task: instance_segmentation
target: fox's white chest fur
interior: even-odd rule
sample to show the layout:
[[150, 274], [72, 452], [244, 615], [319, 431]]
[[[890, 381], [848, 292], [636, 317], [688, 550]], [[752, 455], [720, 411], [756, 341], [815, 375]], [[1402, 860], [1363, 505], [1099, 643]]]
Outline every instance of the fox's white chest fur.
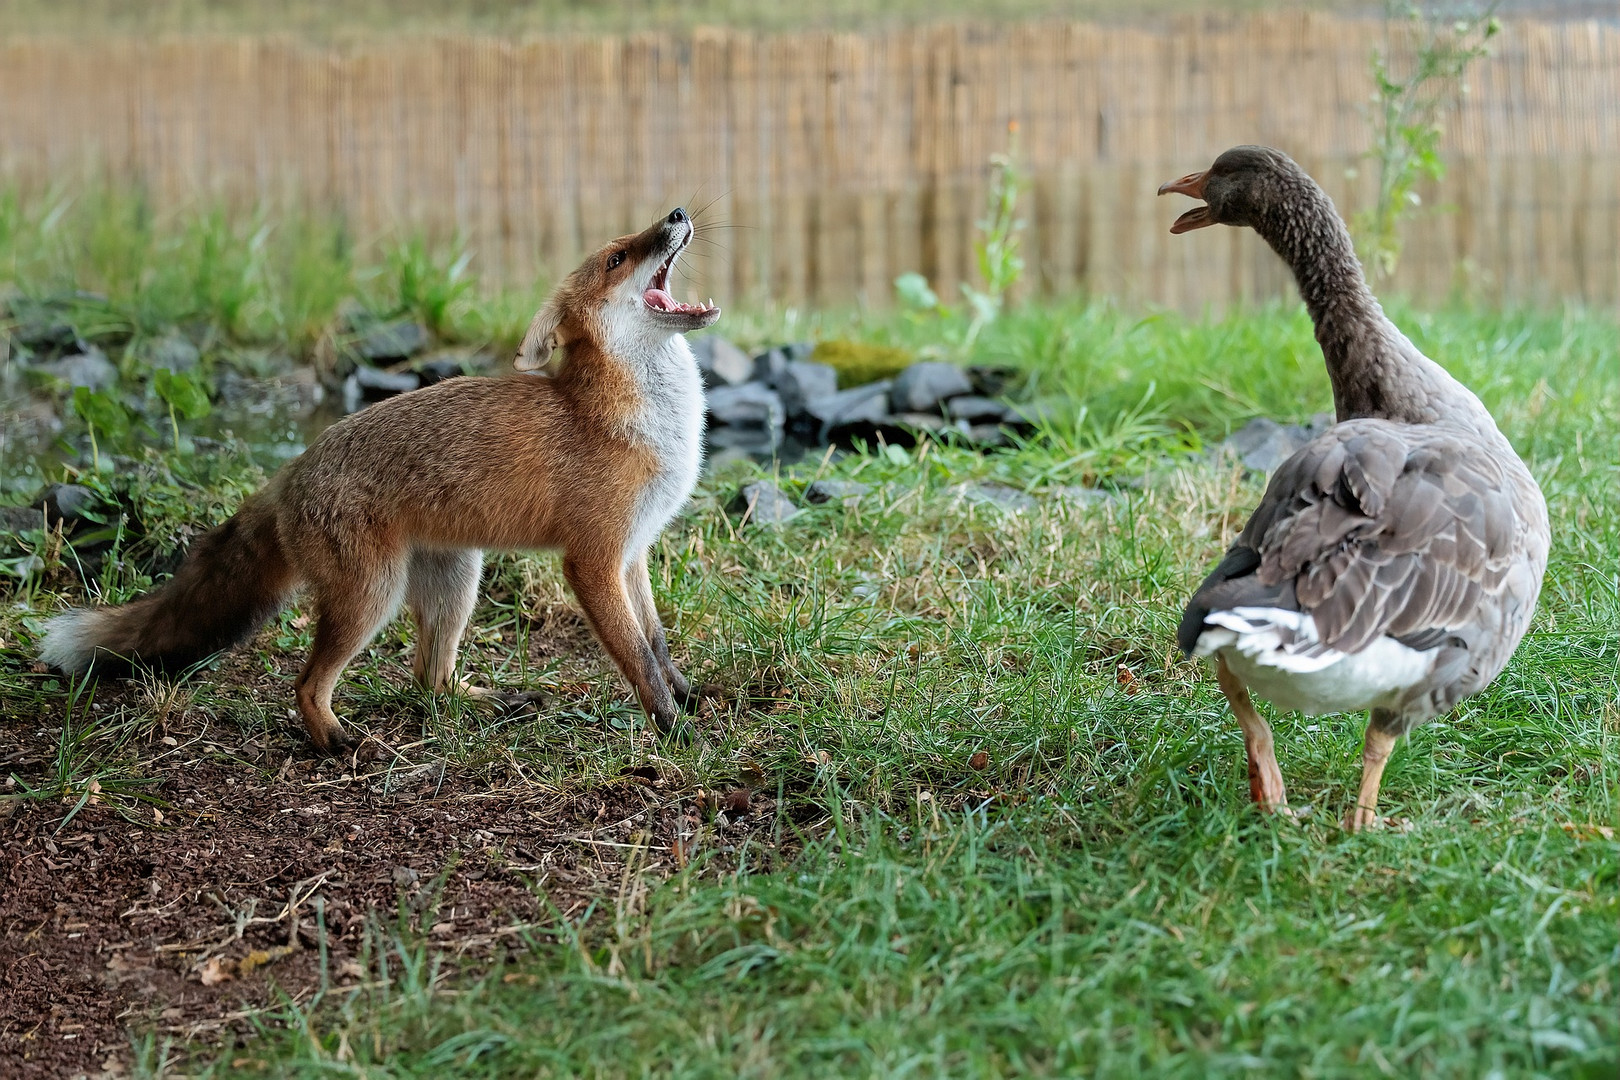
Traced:
[[706, 405], [700, 373], [684, 335], [674, 335], [657, 347], [632, 359], [642, 405], [629, 421], [632, 436], [649, 448], [659, 461], [659, 470], [641, 494], [626, 550], [627, 559], [645, 550], [689, 499], [695, 487], [701, 466]]

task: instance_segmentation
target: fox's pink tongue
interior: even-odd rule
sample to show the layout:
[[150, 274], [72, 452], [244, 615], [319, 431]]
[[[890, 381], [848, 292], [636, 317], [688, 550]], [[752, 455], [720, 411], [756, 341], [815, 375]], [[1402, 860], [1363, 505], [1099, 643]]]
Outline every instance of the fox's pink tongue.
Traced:
[[664, 290], [656, 288], [649, 288], [644, 293], [643, 298], [645, 303], [650, 307], [667, 311], [674, 310], [677, 305], [672, 296]]

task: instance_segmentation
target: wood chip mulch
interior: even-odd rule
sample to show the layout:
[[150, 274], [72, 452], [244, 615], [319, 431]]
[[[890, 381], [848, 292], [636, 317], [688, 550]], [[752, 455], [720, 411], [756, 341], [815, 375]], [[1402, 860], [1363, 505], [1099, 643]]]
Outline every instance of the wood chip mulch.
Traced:
[[[170, 731], [139, 770], [147, 782], [80, 799], [0, 800], [0, 1075], [22, 1078], [120, 1074], [129, 1064], [132, 1032], [229, 1046], [248, 1031], [247, 1015], [279, 1001], [277, 990], [306, 1002], [320, 985], [322, 943], [331, 984], [349, 986], [365, 976], [358, 963], [367, 925], [396, 926], [402, 912], [431, 941], [475, 967], [526, 947], [525, 934], [556, 919], [549, 903], [571, 916], [621, 885], [627, 853], [643, 844], [647, 866], [680, 862], [705, 818], [700, 802], [670, 790], [652, 769], [585, 792], [562, 792], [456, 772], [437, 762], [318, 762], [291, 734], [264, 747], [233, 731], [239, 745], [220, 746], [215, 732]], [[54, 770], [55, 737], [35, 720], [0, 717], [0, 777], [15, 776], [8, 794], [41, 784]]]

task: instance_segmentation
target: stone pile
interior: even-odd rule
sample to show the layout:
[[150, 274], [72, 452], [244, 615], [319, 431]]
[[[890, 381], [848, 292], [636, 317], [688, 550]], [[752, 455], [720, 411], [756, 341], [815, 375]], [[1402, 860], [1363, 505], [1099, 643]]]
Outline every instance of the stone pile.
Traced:
[[777, 346], [751, 357], [722, 336], [708, 336], [691, 342], [707, 387], [710, 444], [766, 457], [788, 437], [806, 445], [849, 445], [858, 440], [911, 446], [924, 436], [950, 437], [983, 448], [1007, 445], [1012, 434], [1033, 430], [1039, 415], [996, 398], [1010, 374], [1000, 368], [962, 368], [940, 361], [918, 361], [891, 378], [841, 389], [838, 369], [813, 359], [814, 347], [807, 342]]

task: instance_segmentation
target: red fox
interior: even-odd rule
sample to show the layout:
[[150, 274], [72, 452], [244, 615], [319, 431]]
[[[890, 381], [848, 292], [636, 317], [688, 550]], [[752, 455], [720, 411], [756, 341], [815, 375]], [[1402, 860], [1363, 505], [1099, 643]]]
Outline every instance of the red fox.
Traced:
[[676, 302], [668, 291], [671, 272], [695, 232], [687, 213], [679, 207], [642, 233], [613, 240], [566, 278], [535, 317], [514, 359], [518, 371], [536, 371], [558, 358], [553, 376], [458, 377], [369, 406], [327, 429], [225, 522], [197, 540], [171, 581], [123, 606], [72, 610], [49, 621], [40, 659], [65, 672], [127, 668], [136, 663], [173, 670], [247, 641], [303, 585], [317, 615], [313, 647], [296, 684], [297, 705], [311, 739], [321, 752], [336, 753], [353, 743], [330, 707], [341, 670], [405, 603], [419, 628], [413, 674], [430, 690], [451, 688], [459, 642], [477, 598], [483, 549], [561, 549], [565, 575], [597, 636], [657, 726], [667, 732], [693, 692], [671, 659], [651, 589], [646, 550], [695, 489], [701, 461], [705, 405], [701, 376], [683, 334], [715, 323], [719, 307]]

